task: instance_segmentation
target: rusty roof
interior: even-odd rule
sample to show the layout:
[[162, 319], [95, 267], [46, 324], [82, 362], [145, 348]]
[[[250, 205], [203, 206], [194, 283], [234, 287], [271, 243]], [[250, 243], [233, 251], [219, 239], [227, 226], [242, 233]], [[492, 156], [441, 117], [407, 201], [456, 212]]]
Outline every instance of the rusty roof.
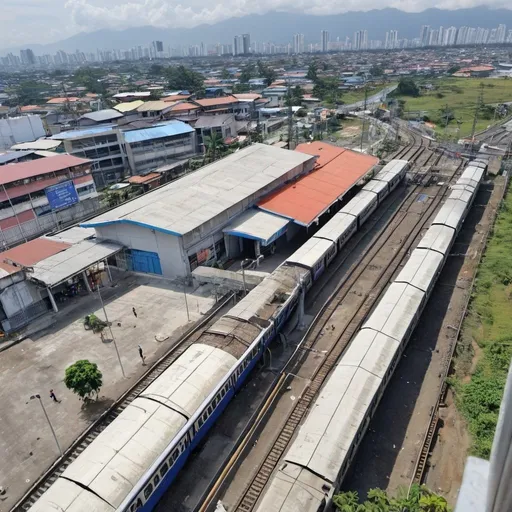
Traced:
[[211, 98], [207, 98], [198, 100], [194, 100], [194, 102], [203, 107], [206, 107], [220, 105], [227, 105], [240, 102], [237, 98], [233, 96], [227, 96], [225, 97]]
[[1, 260], [9, 264], [16, 264], [19, 266], [29, 267], [42, 260], [56, 254], [69, 248], [72, 245], [68, 243], [52, 241], [45, 238], [37, 238], [8, 250], [3, 252], [1, 255]]
[[142, 176], [143, 175], [133, 176], [129, 178], [128, 177], [128, 182], [132, 184], [143, 184], [149, 182], [150, 182], [161, 177], [161, 174], [157, 173], [149, 173], [149, 174]]
[[90, 163], [90, 160], [76, 157], [71, 155], [64, 154], [25, 162], [11, 164], [0, 167], [0, 186], [17, 181], [62, 170], [79, 165]]
[[314, 221], [349, 190], [379, 162], [378, 158], [323, 143], [302, 144], [297, 148], [298, 152], [314, 155], [322, 154], [317, 163], [317, 168], [309, 174], [268, 197], [257, 205], [262, 209], [293, 220], [300, 225], [309, 226]]

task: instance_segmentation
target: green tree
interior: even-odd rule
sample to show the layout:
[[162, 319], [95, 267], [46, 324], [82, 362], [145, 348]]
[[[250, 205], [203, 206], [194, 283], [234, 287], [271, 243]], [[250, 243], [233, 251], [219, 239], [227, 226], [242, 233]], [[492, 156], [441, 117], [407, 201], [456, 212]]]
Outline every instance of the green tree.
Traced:
[[255, 68], [254, 64], [250, 64], [246, 65], [242, 70], [240, 77], [240, 81], [241, 83], [245, 83], [249, 82], [250, 79], [254, 78]]
[[65, 371], [65, 376], [64, 380], [66, 387], [79, 396], [83, 400], [90, 399], [93, 394], [97, 397], [102, 384], [102, 374], [97, 365], [87, 360], [78, 360], [77, 362], [70, 366]]
[[231, 75], [227, 68], [224, 67], [221, 71], [220, 77], [225, 80], [231, 78]]
[[216, 132], [212, 132], [210, 136], [206, 136], [204, 140], [205, 150], [205, 156], [204, 163], [207, 159], [211, 163], [220, 158], [221, 154], [225, 149], [225, 145], [220, 135]]
[[203, 89], [204, 79], [203, 75], [182, 65], [177, 66], [170, 66], [165, 69], [165, 75], [167, 76], [169, 88], [173, 90], [187, 90], [193, 93], [198, 93]]
[[376, 77], [381, 77], [384, 73], [384, 72], [383, 68], [377, 65], [375, 65], [371, 67], [369, 71], [371, 76]]
[[42, 99], [43, 95], [47, 94], [49, 90], [49, 86], [43, 83], [38, 82], [34, 80], [24, 80], [19, 83], [15, 90], [17, 98], [16, 104], [21, 105], [38, 104]]
[[316, 61], [312, 61], [309, 65], [308, 67], [308, 71], [306, 75], [306, 78], [313, 81], [314, 82], [316, 82], [318, 78], [318, 65]]
[[325, 102], [333, 104], [337, 104], [340, 99], [339, 80], [335, 77], [325, 77], [321, 78], [318, 78], [313, 89], [313, 95], [321, 99]]
[[419, 97], [420, 93], [419, 89], [415, 82], [410, 78], [401, 78], [399, 82], [396, 90], [398, 94], [408, 96]]
[[257, 67], [259, 76], [264, 78], [267, 85], [268, 86], [270, 85], [276, 80], [277, 76], [276, 72], [271, 68], [266, 65], [261, 61], [257, 61]]

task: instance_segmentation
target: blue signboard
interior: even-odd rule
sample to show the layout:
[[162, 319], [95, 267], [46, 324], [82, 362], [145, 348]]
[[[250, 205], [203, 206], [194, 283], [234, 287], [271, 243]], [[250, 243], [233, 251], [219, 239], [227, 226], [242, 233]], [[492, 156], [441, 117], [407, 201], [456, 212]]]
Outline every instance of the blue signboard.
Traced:
[[79, 202], [79, 198], [73, 182], [70, 180], [50, 186], [45, 189], [46, 196], [49, 202], [51, 209], [54, 210], [65, 208]]

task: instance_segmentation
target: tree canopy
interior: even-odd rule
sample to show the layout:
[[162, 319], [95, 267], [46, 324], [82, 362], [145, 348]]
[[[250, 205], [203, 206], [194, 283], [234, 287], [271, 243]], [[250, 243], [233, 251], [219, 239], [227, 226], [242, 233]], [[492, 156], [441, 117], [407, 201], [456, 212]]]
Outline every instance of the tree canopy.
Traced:
[[398, 94], [407, 96], [411, 96], [416, 97], [420, 95], [419, 89], [415, 82], [410, 78], [401, 78], [396, 89]]
[[451, 512], [451, 508], [448, 505], [446, 499], [429, 490], [426, 486], [420, 486], [416, 484], [411, 487], [409, 492], [399, 492], [398, 496], [394, 498], [389, 496], [384, 490], [378, 488], [369, 490], [366, 497], [366, 501], [359, 503], [359, 497], [357, 492], [353, 491], [343, 492], [338, 494], [333, 497], [333, 502], [337, 510], [341, 512], [447, 512]]
[[177, 66], [172, 66], [165, 68], [165, 74], [169, 82], [169, 88], [175, 90], [187, 90], [193, 93], [197, 93], [203, 89], [204, 78], [201, 74], [182, 65]]
[[89, 399], [94, 393], [97, 397], [102, 384], [102, 374], [97, 365], [87, 360], [78, 360], [66, 369], [64, 381], [67, 388], [84, 400]]
[[268, 86], [273, 82], [276, 80], [277, 76], [276, 72], [271, 68], [266, 65], [261, 61], [257, 61], [258, 74], [265, 79], [267, 86]]

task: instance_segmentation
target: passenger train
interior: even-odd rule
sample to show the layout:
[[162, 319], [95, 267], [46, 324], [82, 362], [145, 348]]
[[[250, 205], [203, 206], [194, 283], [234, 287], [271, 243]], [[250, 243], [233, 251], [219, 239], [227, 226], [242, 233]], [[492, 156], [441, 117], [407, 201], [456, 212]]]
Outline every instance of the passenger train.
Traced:
[[420, 316], [486, 172], [486, 165], [475, 166], [471, 162], [458, 180], [445, 204], [441, 207], [433, 222], [407, 261], [349, 345], [332, 372], [286, 453], [278, 469], [274, 471], [265, 493], [256, 508], [256, 512], [323, 512], [329, 509], [334, 494], [338, 491], [372, 417]]
[[128, 512], [152, 510], [176, 477], [190, 454], [225, 408], [297, 305], [302, 288], [309, 289], [322, 274], [340, 249], [404, 177], [409, 166], [406, 160], [392, 160], [345, 206], [310, 239], [211, 327], [131, 403], [121, 413], [64, 471], [30, 509], [34, 512], [80, 512], [84, 511], [105, 512], [119, 511]]

